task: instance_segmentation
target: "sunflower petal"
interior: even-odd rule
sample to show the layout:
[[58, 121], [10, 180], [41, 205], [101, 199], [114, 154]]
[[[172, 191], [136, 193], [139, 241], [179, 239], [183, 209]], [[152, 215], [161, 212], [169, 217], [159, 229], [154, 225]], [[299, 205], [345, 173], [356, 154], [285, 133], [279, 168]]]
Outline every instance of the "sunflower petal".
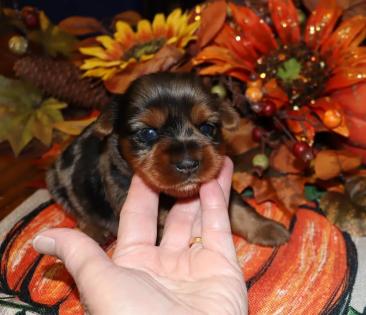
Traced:
[[[246, 38], [251, 44], [253, 48], [264, 54], [265, 54], [278, 47], [273, 34], [271, 30], [267, 24], [262, 20], [251, 10], [245, 7], [241, 6], [234, 5], [233, 3], [229, 3], [229, 6], [232, 12], [232, 14], [235, 20], [241, 28], [242, 32], [238, 35]], [[250, 29], [250, 32], [246, 31]]]
[[156, 14], [153, 21], [152, 27], [154, 35], [154, 36], [159, 37], [165, 37], [166, 35], [167, 27], [165, 23], [165, 18], [164, 14], [163, 14], [159, 13], [161, 14]]
[[113, 49], [114, 43], [115, 45], [115, 40], [109, 36], [107, 35], [96, 36], [96, 40], [104, 46], [107, 50], [109, 49]]
[[142, 20], [138, 22], [137, 29], [137, 40], [141, 42], [143, 42], [151, 40], [153, 35], [151, 23], [147, 20]]
[[82, 54], [91, 56], [99, 58], [104, 60], [108, 60], [108, 55], [104, 49], [100, 47], [96, 47], [81, 47], [79, 50]]
[[80, 69], [85, 70], [87, 70], [96, 68], [101, 67], [109, 67], [118, 66], [121, 62], [121, 60], [116, 60], [108, 61], [97, 58], [92, 58], [88, 59], [85, 59], [84, 62], [80, 68]]
[[83, 75], [83, 77], [99, 77], [103, 79], [101, 80], [105, 80], [111, 77], [115, 74], [117, 70], [114, 68], [94, 68], [96, 69], [91, 69], [86, 71]]
[[123, 21], [118, 21], [116, 24], [116, 31], [114, 35], [114, 37], [117, 41], [121, 43], [124, 48], [128, 49], [135, 41], [135, 34], [129, 24]]
[[291, 0], [269, 0], [268, 4], [272, 19], [278, 34], [281, 40], [285, 44], [290, 44], [299, 42], [301, 38], [300, 34], [299, 19], [298, 13], [296, 8]]
[[316, 8], [312, 13], [308, 20], [306, 27], [305, 34], [305, 41], [308, 46], [313, 49], [318, 49], [323, 42], [323, 41], [327, 39], [333, 30], [338, 19], [342, 13], [342, 9], [338, 5], [336, 0], [321, 0]]

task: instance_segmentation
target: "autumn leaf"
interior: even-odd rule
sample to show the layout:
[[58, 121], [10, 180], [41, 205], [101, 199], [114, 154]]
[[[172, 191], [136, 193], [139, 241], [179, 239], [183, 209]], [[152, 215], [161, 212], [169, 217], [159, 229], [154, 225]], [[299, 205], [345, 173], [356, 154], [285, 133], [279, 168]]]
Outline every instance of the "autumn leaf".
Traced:
[[342, 173], [354, 170], [360, 166], [362, 161], [361, 157], [350, 152], [345, 150], [322, 150], [317, 154], [315, 159], [313, 163], [316, 177], [322, 180], [328, 180], [338, 176]]
[[113, 21], [112, 23], [114, 27], [117, 21], [123, 21], [127, 23], [132, 26], [133, 26], [137, 25], [140, 20], [142, 19], [141, 15], [137, 12], [133, 10], [129, 10], [119, 13], [113, 17]]
[[238, 155], [244, 153], [249, 150], [259, 145], [254, 141], [252, 136], [252, 132], [254, 125], [251, 120], [245, 118], [241, 118], [239, 123], [239, 127], [235, 130], [231, 130], [223, 129], [223, 137], [227, 151], [227, 154], [232, 155]]
[[80, 134], [83, 130], [97, 119], [97, 117], [93, 117], [89, 118], [78, 120], [60, 121], [54, 124], [54, 128], [63, 132], [70, 135], [74, 135], [75, 136]]
[[0, 140], [9, 142], [15, 154], [18, 155], [22, 150], [34, 137], [47, 146], [51, 144], [53, 125], [57, 122], [63, 121], [63, 117], [60, 110], [68, 106], [53, 98], [42, 100], [42, 93], [27, 83], [21, 81], [8, 79], [0, 76]]
[[197, 33], [198, 39], [199, 47], [202, 48], [208, 44], [212, 40], [222, 27], [225, 21], [226, 17], [227, 6], [226, 1], [219, 0], [210, 3], [205, 7], [203, 9], [201, 13], [201, 22], [200, 27]]
[[75, 16], [70, 16], [61, 21], [58, 25], [61, 30], [72, 35], [78, 36], [83, 35], [98, 33], [106, 33], [107, 31], [101, 23], [96, 19], [91, 17]]
[[304, 186], [307, 180], [306, 177], [295, 175], [271, 176], [260, 178], [257, 176], [248, 172], [235, 172], [233, 176], [233, 187], [239, 194], [249, 187], [253, 189], [255, 200], [259, 203], [267, 201], [273, 201], [278, 205], [285, 208], [290, 213], [294, 213], [299, 206], [307, 203], [307, 202], [304, 196]]
[[272, 151], [270, 158], [270, 163], [271, 167], [278, 171], [282, 173], [287, 173], [298, 174], [302, 172], [305, 168], [305, 164], [300, 160], [295, 157], [290, 150], [287, 145], [283, 144], [280, 147]]
[[30, 40], [41, 45], [46, 52], [50, 55], [54, 57], [58, 55], [62, 55], [68, 57], [70, 56], [72, 52], [77, 41], [76, 37], [72, 36], [71, 34], [67, 33], [62, 30], [57, 26], [52, 24], [47, 17], [43, 11], [40, 11], [39, 17], [40, 19], [40, 30], [29, 32], [28, 37]]

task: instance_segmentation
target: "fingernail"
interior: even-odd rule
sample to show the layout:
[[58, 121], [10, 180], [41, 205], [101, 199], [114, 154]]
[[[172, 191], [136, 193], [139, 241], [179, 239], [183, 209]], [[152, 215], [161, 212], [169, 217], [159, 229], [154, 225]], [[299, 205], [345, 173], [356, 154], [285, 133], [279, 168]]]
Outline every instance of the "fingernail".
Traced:
[[46, 254], [54, 254], [55, 250], [55, 240], [52, 238], [40, 235], [34, 238], [32, 243], [35, 250], [38, 252]]

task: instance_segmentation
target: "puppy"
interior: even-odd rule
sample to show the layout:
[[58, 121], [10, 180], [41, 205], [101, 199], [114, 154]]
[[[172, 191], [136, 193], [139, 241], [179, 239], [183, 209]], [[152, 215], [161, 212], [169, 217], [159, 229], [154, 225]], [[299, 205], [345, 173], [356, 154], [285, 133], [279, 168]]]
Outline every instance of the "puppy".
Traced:
[[[159, 213], [160, 233], [168, 209], [174, 202], [174, 198], [183, 198], [196, 195], [201, 184], [217, 176], [224, 160], [225, 148], [221, 133], [223, 128], [232, 129], [236, 127], [239, 117], [232, 107], [219, 103], [217, 98], [207, 91], [198, 77], [190, 74], [157, 73], [144, 76], [133, 82], [125, 94], [116, 98], [100, 116], [97, 121], [86, 129], [61, 155], [47, 173], [47, 182], [49, 190], [57, 202], [77, 217], [81, 229], [101, 243], [109, 233], [116, 235], [119, 219], [119, 213], [126, 197], [133, 173], [137, 173], [155, 190], [161, 192], [162, 200]], [[242, 200], [238, 194], [232, 192], [229, 209], [232, 231], [251, 242], [267, 246], [276, 246], [288, 241], [289, 233], [282, 225], [262, 216]]]

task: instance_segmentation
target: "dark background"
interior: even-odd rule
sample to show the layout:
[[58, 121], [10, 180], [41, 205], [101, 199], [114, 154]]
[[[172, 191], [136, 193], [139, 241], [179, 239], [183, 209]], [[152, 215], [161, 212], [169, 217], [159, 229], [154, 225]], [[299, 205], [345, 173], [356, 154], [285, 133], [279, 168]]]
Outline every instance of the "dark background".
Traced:
[[116, 14], [126, 10], [137, 10], [143, 17], [151, 19], [155, 14], [161, 12], [168, 13], [178, 6], [184, 9], [190, 9], [197, 3], [202, 2], [203, 1], [191, 0], [119, 0], [100, 0], [96, 1], [80, 0], [17, 0], [2, 0], [7, 6], [20, 8], [26, 5], [34, 6], [45, 11], [52, 21], [56, 23], [65, 18], [73, 15], [88, 16], [95, 17], [101, 21], [108, 20]]

